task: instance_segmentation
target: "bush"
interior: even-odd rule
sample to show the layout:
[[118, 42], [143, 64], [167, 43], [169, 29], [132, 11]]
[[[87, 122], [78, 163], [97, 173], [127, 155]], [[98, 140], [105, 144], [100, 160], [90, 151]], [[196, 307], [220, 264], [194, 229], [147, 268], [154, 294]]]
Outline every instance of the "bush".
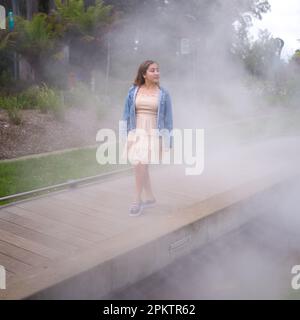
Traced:
[[64, 110], [64, 103], [62, 97], [62, 96], [57, 90], [49, 88], [46, 84], [43, 84], [36, 92], [36, 103], [41, 112], [45, 113], [49, 111], [53, 111], [55, 115], [59, 118], [63, 118]]
[[39, 96], [39, 92], [40, 90], [39, 86], [32, 86], [27, 89], [19, 94], [18, 97], [19, 105], [21, 105], [23, 109], [33, 109], [38, 108], [38, 101], [37, 97]]
[[9, 118], [12, 123], [17, 124], [17, 125], [21, 123], [20, 106], [18, 102], [18, 100], [16, 96], [8, 96], [6, 97], [0, 97], [0, 108], [7, 110]]
[[20, 114], [19, 109], [38, 109], [42, 112], [45, 113], [49, 111], [52, 111], [58, 119], [62, 119], [64, 115], [64, 104], [62, 96], [60, 92], [45, 85], [41, 86], [33, 86], [22, 92], [17, 95], [0, 96], [0, 108], [6, 109], [12, 122], [16, 124], [22, 123], [21, 122]]
[[13, 85], [13, 80], [14, 82], [12, 74], [7, 70], [3, 70], [0, 74], [0, 86], [3, 87], [8, 87]]
[[13, 107], [9, 109], [7, 109], [7, 110], [9, 117], [10, 121], [14, 124], [17, 125], [21, 124], [22, 120], [20, 112], [20, 109], [17, 107]]
[[73, 88], [65, 93], [65, 101], [66, 105], [70, 107], [83, 108], [87, 108], [92, 107], [96, 105], [98, 101], [98, 97], [93, 93], [90, 90], [87, 86], [82, 83], [77, 83], [77, 85]]
[[96, 111], [96, 115], [97, 119], [101, 119], [106, 113], [108, 109], [109, 111], [110, 101], [103, 95], [98, 95], [91, 91], [88, 86], [87, 86], [82, 83], [78, 83], [75, 87], [68, 91], [64, 92], [64, 102], [67, 107], [71, 107], [85, 109], [93, 109]]

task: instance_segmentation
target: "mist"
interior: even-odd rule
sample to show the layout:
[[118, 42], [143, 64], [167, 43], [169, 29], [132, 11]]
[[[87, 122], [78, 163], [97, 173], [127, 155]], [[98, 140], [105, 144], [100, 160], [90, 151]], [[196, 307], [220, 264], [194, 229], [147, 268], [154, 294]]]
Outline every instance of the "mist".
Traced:
[[[65, 109], [65, 120], [79, 133], [81, 141], [89, 145], [96, 144], [96, 132], [104, 127], [114, 129], [118, 138], [119, 121], [122, 117], [127, 92], [133, 82], [140, 64], [149, 59], [156, 61], [160, 67], [160, 85], [170, 92], [173, 109], [173, 127], [179, 129], [204, 129], [205, 146], [204, 151], [205, 165], [203, 175], [213, 188], [199, 187], [198, 201], [229, 190], [235, 186], [261, 178], [269, 179], [268, 173], [281, 173], [287, 170], [299, 174], [297, 167], [300, 159], [299, 139], [299, 112], [296, 107], [288, 108], [283, 104], [274, 104], [262, 94], [262, 83], [254, 77], [232, 51], [232, 45], [236, 38], [234, 23], [241, 13], [249, 9], [246, 0], [238, 8], [238, 1], [197, 1], [197, 11], [192, 13], [188, 1], [144, 1], [144, 5], [132, 6], [132, 10], [115, 23], [103, 39], [102, 60], [90, 67], [88, 55], [80, 60], [78, 69], [89, 70], [83, 77], [88, 88], [85, 92], [80, 86], [73, 89], [85, 98], [77, 101], [78, 108]], [[290, 268], [286, 269], [287, 278], [274, 279], [272, 288], [272, 275], [286, 258], [288, 268], [299, 259], [299, 238], [297, 234], [300, 224], [298, 205], [299, 183], [287, 183], [263, 194], [263, 198], [239, 208], [239, 216], [251, 210], [255, 211], [250, 229], [244, 233], [242, 226], [234, 235], [235, 249], [225, 242], [226, 235], [197, 253], [202, 258], [189, 264], [190, 268], [200, 270], [200, 274], [193, 277], [194, 285], [189, 280], [190, 287], [180, 291], [180, 279], [176, 279], [176, 274], [188, 259], [193, 259], [192, 255], [179, 259], [179, 264], [152, 276], [149, 280], [160, 282], [164, 279], [169, 285], [163, 294], [154, 294], [153, 298], [252, 298], [281, 298], [290, 285]], [[189, 185], [196, 177], [181, 176], [185, 166], [170, 165], [162, 169], [170, 173], [170, 180], [175, 184]], [[137, 284], [128, 294], [118, 293], [120, 298], [150, 298]], [[59, 87], [59, 65], [50, 64], [45, 66]], [[154, 186], [165, 185], [166, 181], [156, 175]], [[73, 48], [72, 56], [80, 56], [80, 48]], [[285, 257], [285, 250], [291, 250], [296, 255]], [[200, 286], [208, 289], [207, 294], [197, 291]], [[293, 99], [293, 105], [297, 106], [299, 101], [297, 95]], [[209, 174], [219, 179], [209, 181]], [[157, 173], [156, 168], [151, 166], [150, 172]], [[173, 180], [178, 174], [183, 180]], [[125, 190], [130, 196], [135, 191]], [[280, 237], [285, 238], [285, 244], [280, 241]], [[260, 243], [266, 244], [265, 248], [260, 248]], [[160, 192], [154, 188], [154, 194]], [[221, 283], [223, 290], [217, 287]], [[272, 258], [279, 256], [278, 260]]]
[[[273, 105], [261, 93], [260, 83], [248, 72], [240, 60], [236, 59], [229, 49], [234, 39], [234, 27], [232, 19], [232, 7], [218, 2], [212, 4], [207, 1], [199, 2], [199, 11], [193, 16], [186, 9], [186, 2], [176, 4], [167, 1], [160, 9], [152, 7], [150, 2], [131, 13], [120, 27], [111, 31], [107, 40], [109, 45], [109, 58], [106, 73], [95, 70], [100, 85], [109, 77], [107, 91], [109, 98], [111, 117], [106, 125], [116, 128], [122, 114], [126, 94], [135, 77], [139, 64], [148, 58], [158, 62], [161, 74], [161, 85], [170, 92], [173, 105], [174, 128], [205, 128], [205, 171], [219, 166], [218, 171], [223, 177], [221, 187], [228, 188], [237, 177], [259, 174], [263, 175], [270, 167], [278, 168], [287, 166], [293, 157], [291, 166], [295, 166], [300, 154], [295, 148], [299, 143], [296, 120], [284, 106]], [[281, 191], [265, 193], [262, 202], [249, 203], [238, 213], [243, 216], [243, 210], [256, 210], [256, 216], [249, 231], [238, 230], [233, 237], [236, 244], [234, 250], [229, 249], [225, 241], [226, 237], [199, 252], [203, 259], [211, 262], [191, 264], [199, 273], [191, 271], [193, 281], [188, 281], [191, 287], [184, 287], [182, 280], [177, 279], [178, 269], [187, 261], [193, 260], [193, 255], [181, 259], [178, 264], [150, 277], [150, 282], [165, 282], [169, 284], [162, 293], [156, 292], [152, 298], [266, 298], [270, 297], [276, 299], [284, 297], [290, 285], [290, 268], [296, 261], [294, 257], [285, 257], [285, 250], [292, 248], [297, 252], [298, 238], [295, 233], [288, 244], [281, 246], [279, 238], [290, 235], [290, 231], [298, 228], [299, 222], [296, 207], [299, 184]], [[115, 297], [132, 298], [150, 297], [137, 284]], [[235, 160], [248, 148], [250, 142], [249, 163], [242, 162], [230, 165], [230, 159]], [[288, 260], [283, 278], [271, 278], [277, 273], [284, 258]], [[181, 42], [183, 38], [188, 39], [184, 48]], [[268, 243], [264, 249], [258, 243]], [[273, 256], [274, 252], [280, 257], [277, 261]], [[178, 166], [177, 171], [183, 170], [182, 166]], [[285, 138], [285, 135], [297, 138]], [[187, 183], [191, 178], [185, 177]]]
[[[296, 166], [300, 153], [296, 150], [299, 140], [295, 122], [289, 117], [292, 110], [287, 110], [285, 106], [274, 105], [260, 94], [260, 83], [253, 78], [239, 60], [235, 59], [229, 49], [230, 45], [234, 39], [234, 27], [231, 20], [232, 8], [226, 4], [217, 3], [212, 5], [205, 1], [201, 3], [201, 14], [198, 18], [185, 12], [185, 3], [170, 6], [165, 15], [161, 12], [155, 12], [150, 7], [141, 12], [133, 12], [125, 27], [112, 34], [113, 39], [111, 60], [113, 81], [123, 79], [125, 86], [119, 89], [126, 93], [125, 87], [131, 84], [135, 76], [138, 66], [143, 60], [152, 59], [159, 63], [161, 71], [161, 85], [170, 91], [173, 103], [174, 128], [205, 128], [205, 170], [212, 167], [211, 163], [219, 163], [220, 173], [227, 168], [221, 165], [229, 162], [247, 149], [247, 142], [258, 147], [249, 153], [250, 164], [241, 163], [237, 166], [228, 167], [222, 186], [229, 186], [239, 176], [259, 173], [264, 174], [266, 169], [275, 166], [288, 166], [289, 161], [293, 158], [291, 166]], [[117, 298], [162, 298], [166, 299], [205, 298], [215, 299], [222, 298], [273, 298], [277, 299], [285, 298], [290, 286], [290, 267], [297, 261], [299, 240], [295, 231], [299, 229], [299, 219], [297, 211], [297, 195], [299, 191], [299, 184], [295, 184], [273, 192], [265, 193], [262, 200], [258, 203], [249, 201], [244, 210], [256, 210], [256, 217], [252, 222], [252, 227], [244, 233], [242, 228], [232, 236], [237, 246], [233, 249], [227, 247], [226, 236], [197, 254], [202, 255], [203, 262], [192, 263], [193, 255], [183, 258], [179, 262], [142, 282], [116, 295]], [[161, 292], [157, 289], [152, 296], [146, 292], [154, 288], [149, 283], [166, 283]], [[176, 276], [181, 272], [187, 276], [192, 275], [192, 280], [188, 282], [191, 287], [186, 286], [182, 277]], [[180, 48], [181, 38], [189, 38], [189, 48]], [[172, 28], [161, 29], [159, 19], [165, 19]], [[282, 263], [281, 278], [277, 277]], [[289, 250], [295, 253], [294, 257], [288, 255]], [[184, 49], [190, 54], [181, 54]], [[120, 115], [122, 108], [122, 101], [120, 101]], [[182, 270], [189, 269], [188, 275]], [[259, 243], [266, 244], [262, 249]], [[111, 92], [118, 90], [116, 86]], [[243, 209], [238, 213], [243, 215]]]

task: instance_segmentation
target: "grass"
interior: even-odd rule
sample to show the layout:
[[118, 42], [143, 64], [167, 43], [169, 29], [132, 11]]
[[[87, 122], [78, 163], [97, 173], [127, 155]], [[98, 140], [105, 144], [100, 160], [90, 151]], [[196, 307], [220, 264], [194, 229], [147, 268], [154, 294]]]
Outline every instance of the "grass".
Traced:
[[[81, 149], [58, 154], [47, 155], [36, 158], [25, 159], [8, 162], [0, 162], [0, 197], [32, 190], [66, 182], [69, 180], [77, 179], [114, 171], [130, 167], [129, 165], [111, 164], [100, 165], [96, 160], [96, 148], [90, 149]], [[2, 205], [13, 200], [5, 200], [0, 203]]]

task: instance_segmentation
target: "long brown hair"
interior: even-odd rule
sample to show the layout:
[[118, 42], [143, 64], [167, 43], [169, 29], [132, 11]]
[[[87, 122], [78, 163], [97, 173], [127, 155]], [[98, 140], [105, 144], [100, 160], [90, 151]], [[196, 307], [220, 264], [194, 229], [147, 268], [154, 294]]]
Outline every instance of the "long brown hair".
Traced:
[[145, 78], [142, 76], [145, 75], [150, 65], [154, 63], [158, 64], [158, 63], [152, 60], [146, 60], [139, 66], [138, 71], [136, 77], [134, 81], [134, 85], [140, 86], [144, 84], [145, 82]]

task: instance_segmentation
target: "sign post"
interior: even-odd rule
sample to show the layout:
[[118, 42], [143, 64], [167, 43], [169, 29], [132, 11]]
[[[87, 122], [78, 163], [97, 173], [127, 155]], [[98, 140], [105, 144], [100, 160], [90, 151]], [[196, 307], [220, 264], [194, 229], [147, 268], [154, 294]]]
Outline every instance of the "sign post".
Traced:
[[190, 54], [190, 39], [188, 38], [182, 38], [181, 40], [180, 47], [182, 56], [183, 55]]

